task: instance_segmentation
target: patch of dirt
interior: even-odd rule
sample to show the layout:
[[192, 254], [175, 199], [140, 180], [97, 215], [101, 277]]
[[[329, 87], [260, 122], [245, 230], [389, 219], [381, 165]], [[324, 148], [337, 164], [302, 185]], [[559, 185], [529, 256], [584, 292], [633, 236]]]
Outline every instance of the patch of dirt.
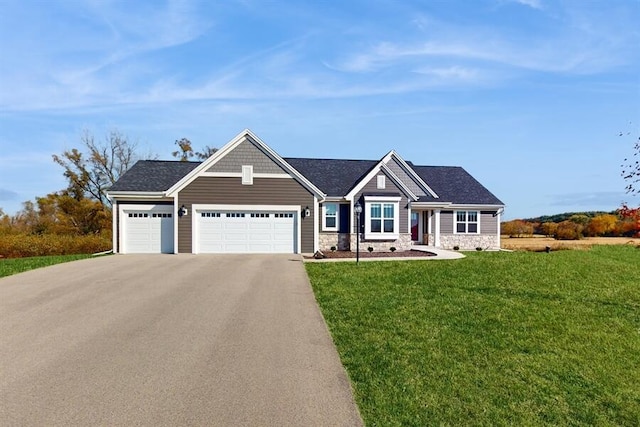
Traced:
[[[405, 257], [426, 257], [435, 256], [435, 254], [428, 252], [413, 250], [407, 250], [409, 251], [381, 252], [376, 252], [360, 251], [360, 259], [369, 258], [375, 258], [398, 257], [400, 258]], [[328, 251], [323, 253], [325, 258], [328, 259], [351, 258], [356, 259], [356, 253], [349, 251]], [[306, 256], [307, 259], [313, 259], [315, 256]]]

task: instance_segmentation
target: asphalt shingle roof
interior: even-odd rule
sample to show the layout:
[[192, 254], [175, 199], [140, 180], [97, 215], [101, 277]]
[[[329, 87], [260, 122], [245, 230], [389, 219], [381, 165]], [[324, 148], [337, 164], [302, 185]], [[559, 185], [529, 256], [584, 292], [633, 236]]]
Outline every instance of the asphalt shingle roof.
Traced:
[[151, 160], [140, 160], [124, 174], [120, 178], [108, 191], [128, 191], [151, 192], [159, 192], [167, 190], [199, 165], [199, 162], [162, 161]]
[[[420, 166], [410, 165], [414, 170], [433, 191], [439, 196], [439, 200], [450, 202], [456, 204], [477, 204], [504, 205], [501, 201], [467, 172], [461, 167], [437, 166]], [[429, 201], [434, 200], [429, 197]]]
[[[329, 197], [344, 197], [379, 161], [369, 160], [312, 159], [305, 158], [284, 158], [287, 162]], [[417, 166], [407, 162], [424, 181], [439, 196], [438, 200], [455, 204], [504, 205], [501, 201], [461, 167], [435, 166]], [[198, 166], [200, 162], [140, 160], [112, 186], [109, 191], [163, 192], [167, 190]], [[420, 197], [420, 201], [435, 201], [430, 196]]]
[[343, 197], [380, 161], [366, 160], [313, 159], [305, 158], [285, 158], [286, 161], [329, 197]]

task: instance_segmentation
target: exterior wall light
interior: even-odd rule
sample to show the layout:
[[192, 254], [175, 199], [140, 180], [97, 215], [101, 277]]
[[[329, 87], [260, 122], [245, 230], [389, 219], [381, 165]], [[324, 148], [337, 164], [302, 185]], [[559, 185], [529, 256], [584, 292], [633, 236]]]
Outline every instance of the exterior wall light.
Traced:
[[177, 211], [179, 217], [186, 216], [188, 215], [188, 210], [186, 209], [184, 204], [178, 209], [178, 213]]

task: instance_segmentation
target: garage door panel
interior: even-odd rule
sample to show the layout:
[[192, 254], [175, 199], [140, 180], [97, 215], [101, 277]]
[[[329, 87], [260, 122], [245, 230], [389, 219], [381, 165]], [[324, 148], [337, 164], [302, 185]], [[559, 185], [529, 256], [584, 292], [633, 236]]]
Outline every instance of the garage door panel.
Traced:
[[139, 207], [123, 208], [123, 240], [123, 252], [128, 253], [173, 253], [174, 249], [173, 228], [174, 224], [173, 219], [172, 209], [165, 206], [150, 206], [143, 209]]
[[[197, 253], [295, 253], [296, 231], [295, 213], [290, 212], [263, 212], [239, 211], [229, 212], [200, 210], [196, 215]], [[222, 233], [211, 233], [215, 229], [222, 229]]]

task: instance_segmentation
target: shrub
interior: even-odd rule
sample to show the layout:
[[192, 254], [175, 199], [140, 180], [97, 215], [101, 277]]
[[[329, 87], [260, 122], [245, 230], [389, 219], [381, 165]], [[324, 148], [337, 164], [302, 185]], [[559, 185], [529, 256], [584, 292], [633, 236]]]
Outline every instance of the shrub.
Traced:
[[334, 252], [337, 250], [336, 246], [331, 246], [330, 249], [333, 253]]
[[481, 251], [484, 249], [481, 247], [476, 247], [476, 251]]
[[370, 246], [366, 249], [371, 253], [372, 251], [373, 253], [374, 248]]
[[398, 249], [397, 248], [392, 246], [391, 248], [390, 246], [390, 251], [393, 252], [394, 252]]
[[17, 258], [39, 256], [83, 254], [88, 254], [106, 251], [112, 248], [112, 241], [109, 236], [95, 235], [87, 235], [81, 236], [46, 234], [42, 235], [20, 234], [5, 235], [0, 238], [0, 257], [11, 258]]
[[455, 245], [453, 248], [453, 250], [457, 251], [461, 248], [457, 245]]
[[582, 233], [584, 226], [575, 222], [567, 220], [558, 224], [556, 232], [555, 238], [559, 240], [577, 240], [583, 237]]

